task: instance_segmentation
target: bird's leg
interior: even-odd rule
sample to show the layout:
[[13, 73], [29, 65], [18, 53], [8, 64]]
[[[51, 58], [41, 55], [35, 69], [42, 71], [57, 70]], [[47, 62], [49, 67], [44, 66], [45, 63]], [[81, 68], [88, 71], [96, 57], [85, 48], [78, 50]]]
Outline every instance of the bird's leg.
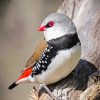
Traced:
[[39, 87], [41, 90], [42, 87], [46, 90], [49, 95], [53, 100], [57, 100], [55, 96], [53, 95], [49, 89], [45, 84], [39, 83], [35, 75], [34, 77], [36, 81], [36, 83], [37, 83], [41, 86]]
[[44, 84], [40, 84], [40, 87], [43, 87], [47, 92], [53, 100], [58, 100], [56, 98], [51, 92], [48, 87]]

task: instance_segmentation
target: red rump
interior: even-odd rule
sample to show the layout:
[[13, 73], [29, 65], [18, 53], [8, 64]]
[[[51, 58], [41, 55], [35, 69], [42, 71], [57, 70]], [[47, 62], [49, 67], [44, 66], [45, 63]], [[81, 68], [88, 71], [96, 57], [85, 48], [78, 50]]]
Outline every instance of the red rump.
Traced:
[[24, 78], [28, 77], [31, 73], [32, 72], [32, 68], [27, 68], [29, 69], [26, 69], [18, 79], [19, 80], [23, 78]]

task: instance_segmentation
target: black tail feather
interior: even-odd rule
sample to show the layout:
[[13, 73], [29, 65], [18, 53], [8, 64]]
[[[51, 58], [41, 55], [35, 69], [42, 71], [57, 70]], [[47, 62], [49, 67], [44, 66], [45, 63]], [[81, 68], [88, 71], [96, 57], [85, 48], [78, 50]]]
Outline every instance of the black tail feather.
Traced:
[[17, 86], [19, 84], [16, 84], [15, 82], [9, 86], [8, 89], [10, 90]]

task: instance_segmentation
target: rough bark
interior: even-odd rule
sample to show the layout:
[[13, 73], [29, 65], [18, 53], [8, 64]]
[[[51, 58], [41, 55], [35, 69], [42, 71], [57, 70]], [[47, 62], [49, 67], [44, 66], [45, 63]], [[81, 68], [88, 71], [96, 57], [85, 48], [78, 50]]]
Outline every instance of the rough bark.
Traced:
[[[100, 22], [100, 0], [64, 0], [62, 4], [59, 8], [57, 12], [63, 13], [70, 17], [74, 22], [76, 26], [79, 37], [81, 41], [82, 47], [82, 55], [81, 59], [79, 63], [73, 72], [69, 75], [63, 79], [58, 82], [54, 84], [48, 85], [48, 87], [52, 92], [55, 96], [60, 97], [57, 99], [62, 100], [100, 100], [100, 61]], [[46, 92], [43, 88], [39, 91], [39, 95], [44, 94], [42, 93]], [[49, 96], [45, 96], [48, 98], [44, 99], [40, 99], [43, 100], [49, 100], [48, 97]], [[41, 98], [43, 95], [40, 97]]]

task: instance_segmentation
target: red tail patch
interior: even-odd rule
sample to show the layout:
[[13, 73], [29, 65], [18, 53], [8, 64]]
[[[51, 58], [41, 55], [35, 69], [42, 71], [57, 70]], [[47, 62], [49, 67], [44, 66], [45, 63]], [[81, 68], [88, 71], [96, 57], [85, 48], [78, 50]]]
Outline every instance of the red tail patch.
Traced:
[[27, 68], [29, 69], [26, 69], [18, 79], [19, 80], [23, 78], [24, 78], [28, 77], [31, 73], [32, 72], [32, 68]]

